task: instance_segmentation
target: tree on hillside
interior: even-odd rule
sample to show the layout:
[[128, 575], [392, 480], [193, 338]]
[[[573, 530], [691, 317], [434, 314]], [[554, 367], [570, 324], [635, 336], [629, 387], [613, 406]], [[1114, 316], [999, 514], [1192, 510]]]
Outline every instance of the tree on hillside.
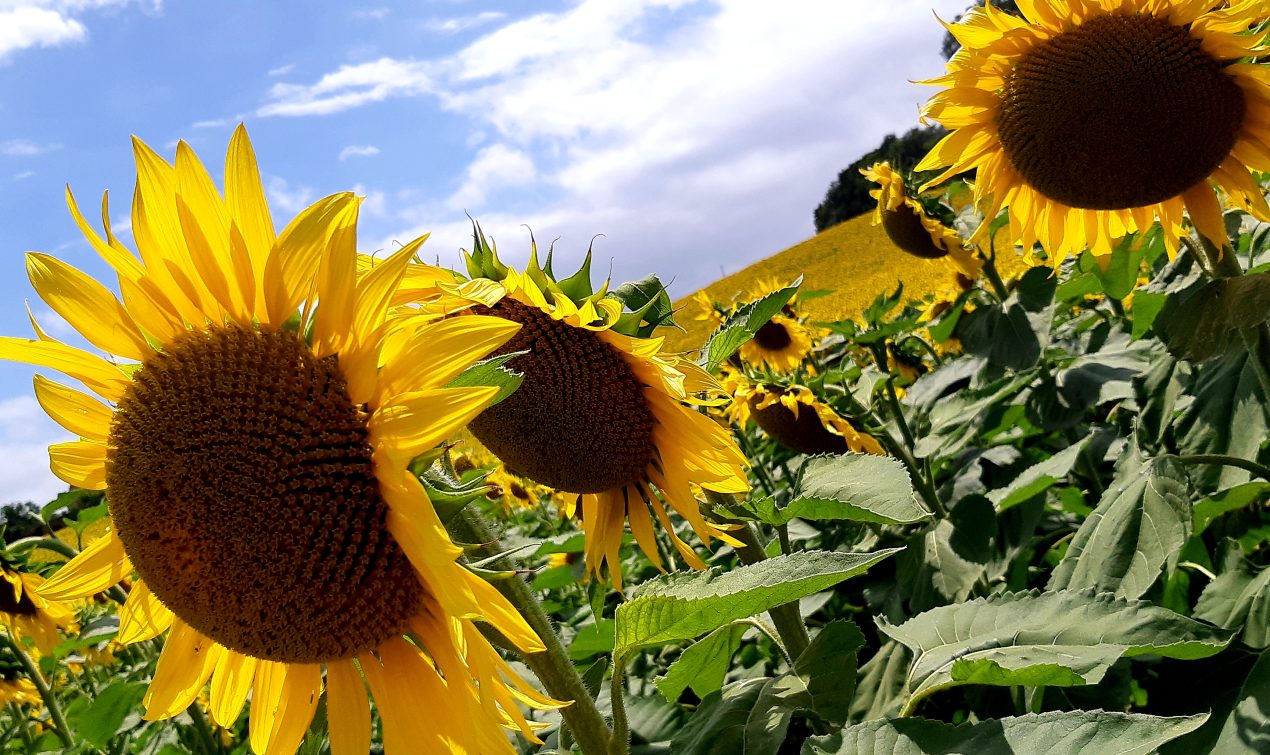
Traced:
[[9, 503], [0, 508], [0, 527], [3, 527], [5, 541], [11, 543], [17, 540], [45, 533], [45, 525], [40, 516], [40, 506], [30, 501]]
[[814, 211], [815, 227], [817, 234], [832, 226], [872, 210], [875, 204], [868, 192], [877, 186], [860, 175], [860, 169], [868, 167], [879, 161], [889, 161], [893, 167], [911, 170], [924, 156], [947, 132], [940, 125], [914, 128], [901, 136], [887, 135], [880, 146], [854, 162], [842, 171], [830, 186], [823, 201]]

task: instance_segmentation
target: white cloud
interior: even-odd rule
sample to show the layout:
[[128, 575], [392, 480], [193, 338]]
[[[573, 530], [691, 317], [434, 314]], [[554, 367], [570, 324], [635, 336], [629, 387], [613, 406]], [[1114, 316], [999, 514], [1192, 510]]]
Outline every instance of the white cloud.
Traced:
[[0, 143], [0, 154], [13, 157], [25, 157], [38, 156], [61, 148], [61, 144], [42, 144], [24, 139], [12, 139]]
[[295, 64], [285, 64], [271, 69], [266, 73], [270, 77], [276, 77], [285, 75], [295, 69]]
[[500, 143], [482, 149], [468, 167], [461, 186], [445, 203], [449, 208], [459, 210], [474, 210], [484, 205], [488, 193], [504, 187], [520, 186], [533, 182], [537, 176], [533, 160], [523, 152]]
[[77, 17], [87, 11], [138, 5], [148, 12], [161, 12], [162, 0], [143, 1], [125, 0], [0, 0], [0, 61], [5, 61], [12, 53], [31, 48], [43, 48], [83, 42], [88, 36], [87, 26]]
[[382, 21], [389, 15], [390, 11], [388, 8], [379, 7], [379, 8], [353, 10], [349, 13], [350, 17], [356, 20]]
[[16, 181], [20, 181], [25, 180], [32, 177], [36, 175], [35, 171], [28, 170], [22, 171], [13, 175], [12, 180]]
[[271, 176], [266, 185], [266, 193], [271, 206], [289, 214], [295, 214], [309, 206], [316, 197], [315, 191], [311, 187], [305, 186], [292, 187], [286, 180], [276, 176]]
[[476, 14], [449, 18], [436, 18], [425, 21], [422, 25], [424, 29], [437, 33], [446, 34], [453, 34], [483, 26], [506, 18], [507, 14], [499, 11], [485, 11]]
[[[408, 239], [427, 229], [435, 232], [430, 247], [443, 253], [470, 242], [466, 222], [455, 210], [479, 206], [498, 188], [534, 186], [518, 195], [517, 213], [480, 213], [482, 225], [511, 242], [522, 237], [516, 227], [527, 222], [542, 240], [561, 235], [561, 257], [580, 257], [594, 233], [607, 234], [596, 253], [613, 255], [619, 279], [657, 271], [691, 287], [717, 278], [721, 262], [731, 271], [812, 234], [812, 211], [837, 173], [887, 134], [916, 126], [917, 106], [932, 92], [910, 83], [942, 72], [939, 47], [943, 32], [930, 10], [948, 18], [963, 10], [966, 0], [897, 0], [887, 3], [852, 3], [830, 0], [708, 2], [704, 0], [582, 0], [563, 12], [533, 15], [488, 32], [451, 57], [431, 60], [385, 58], [367, 66], [344, 67], [309, 85], [275, 89], [261, 114], [297, 115], [335, 112], [395, 96], [433, 95], [442, 108], [469, 117], [473, 133], [488, 134], [495, 146], [478, 151], [450, 198], [427, 197], [393, 214], [411, 226], [392, 236]], [[506, 168], [518, 154], [534, 172]], [[499, 177], [530, 177], [518, 184], [499, 183]], [[503, 246], [511, 255], [520, 242]]]
[[339, 154], [339, 160], [344, 161], [351, 157], [366, 157], [380, 155], [380, 149], [373, 145], [350, 145], [343, 148]]
[[27, 396], [0, 399], [0, 457], [6, 461], [0, 465], [0, 503], [28, 501], [44, 504], [69, 487], [53, 476], [50, 470], [47, 449], [48, 445], [73, 439], [46, 416], [33, 397]]
[[324, 115], [345, 110], [392, 97], [423, 94], [432, 90], [432, 78], [427, 65], [414, 61], [399, 61], [389, 57], [369, 62], [342, 66], [334, 72], [324, 76], [315, 84], [308, 86], [280, 83], [272, 86], [269, 95], [272, 101], [259, 109], [257, 113], [260, 117]]

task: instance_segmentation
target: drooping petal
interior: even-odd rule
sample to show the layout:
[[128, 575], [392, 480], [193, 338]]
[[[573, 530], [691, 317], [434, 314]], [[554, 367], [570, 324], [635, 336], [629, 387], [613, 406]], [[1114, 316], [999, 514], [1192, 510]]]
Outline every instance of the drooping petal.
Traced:
[[218, 660], [212, 676], [209, 701], [212, 718], [219, 725], [225, 728], [231, 728], [239, 717], [253, 683], [258, 660], [226, 648]]
[[368, 751], [371, 745], [371, 720], [368, 696], [361, 674], [352, 660], [344, 660], [327, 664], [327, 705], [329, 725], [331, 755], [362, 755]]
[[79, 554], [60, 569], [54, 576], [43, 583], [37, 591], [41, 597], [47, 600], [60, 601], [91, 597], [118, 583], [131, 570], [122, 543], [113, 531], [91, 543]]
[[106, 442], [113, 413], [109, 407], [98, 400], [81, 392], [55, 382], [37, 374], [34, 378], [34, 390], [37, 400], [48, 415], [62, 427], [79, 436], [101, 442]]
[[151, 721], [169, 718], [185, 710], [195, 699], [210, 677], [218, 655], [215, 643], [177, 618], [160, 655], [154, 675], [143, 701], [146, 710], [144, 718]]
[[149, 344], [120, 302], [100, 283], [75, 268], [47, 255], [31, 252], [26, 255], [26, 267], [32, 285], [49, 307], [59, 314], [89, 342], [105, 351], [131, 359], [143, 360], [153, 352]]
[[147, 584], [142, 580], [132, 586], [124, 606], [120, 611], [119, 627], [117, 641], [123, 644], [130, 644], [154, 638], [172, 626], [175, 615], [155, 597]]
[[0, 359], [6, 359], [54, 369], [80, 381], [106, 399], [116, 401], [122, 398], [130, 382], [127, 376], [117, 367], [106, 360], [84, 351], [58, 342], [24, 339], [0, 336]]
[[71, 485], [88, 490], [104, 490], [106, 486], [106, 471], [107, 449], [103, 443], [85, 440], [50, 445], [49, 449], [50, 469], [61, 480]]

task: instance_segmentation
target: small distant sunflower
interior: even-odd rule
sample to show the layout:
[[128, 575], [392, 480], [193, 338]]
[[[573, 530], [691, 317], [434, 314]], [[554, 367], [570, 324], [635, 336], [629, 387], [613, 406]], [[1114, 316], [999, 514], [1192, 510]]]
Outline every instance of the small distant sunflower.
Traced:
[[746, 460], [726, 429], [692, 408], [722, 390], [714, 379], [690, 361], [661, 351], [663, 339], [638, 333], [645, 312], [623, 313], [623, 304], [604, 290], [593, 293], [586, 263], [580, 273], [559, 282], [537, 262], [536, 250], [523, 273], [504, 266], [479, 230], [472, 254], [466, 256], [472, 280], [443, 288], [444, 296], [432, 305], [451, 313], [462, 309], [519, 323], [523, 329], [495, 353], [528, 352], [509, 361], [508, 367], [524, 374], [523, 384], [509, 398], [483, 412], [468, 425], [469, 431], [515, 473], [571, 496], [580, 504], [588, 572], [598, 575], [605, 563], [613, 586], [621, 588], [620, 544], [626, 520], [641, 549], [658, 568], [664, 568], [656, 543], [652, 520], [655, 515], [685, 561], [694, 568], [705, 568], [702, 559], [676, 535], [666, 505], [683, 517], [707, 546], [713, 537], [735, 545], [736, 541], [701, 515], [694, 487], [725, 493], [747, 492]]
[[1002, 209], [1008, 207], [1011, 235], [1029, 251], [1037, 240], [1056, 262], [1087, 247], [1099, 255], [1109, 254], [1118, 239], [1162, 221], [1171, 250], [1181, 235], [1184, 209], [1200, 232], [1221, 245], [1226, 238], [1216, 185], [1239, 206], [1263, 220], [1270, 220], [1270, 209], [1249, 170], [1270, 171], [1270, 68], [1250, 60], [1268, 54], [1262, 34], [1246, 32], [1265, 14], [1265, 0], [1026, 0], [1018, 3], [1022, 18], [985, 5], [947, 28], [963, 47], [948, 63], [948, 73], [927, 83], [947, 87], [929, 100], [922, 112], [952, 130], [915, 168], [919, 170], [947, 169], [929, 184], [976, 169], [975, 198], [986, 213], [978, 237]]
[[14, 639], [30, 638], [40, 653], [48, 655], [60, 642], [59, 629], [68, 630], [74, 627], [76, 614], [72, 606], [60, 601], [47, 599], [36, 592], [45, 580], [38, 574], [23, 572], [0, 566], [0, 621]]
[[[780, 312], [759, 328], [754, 337], [742, 344], [738, 352], [740, 359], [747, 364], [761, 368], [765, 367], [777, 372], [788, 373], [798, 368], [811, 352], [821, 334], [805, 322], [797, 309], [797, 293]], [[765, 278], [757, 281], [748, 292], [748, 299], [756, 300], [785, 287], [775, 278]]]
[[876, 439], [855, 429], [849, 422], [821, 400], [807, 387], [794, 384], [784, 386], [750, 381], [738, 373], [728, 372], [723, 380], [733, 399], [727, 410], [728, 420], [743, 428], [752, 420], [770, 437], [791, 450], [805, 454], [840, 454], [854, 452], [884, 455], [885, 451]]
[[36, 396], [52, 418], [81, 439], [49, 448], [53, 472], [81, 489], [106, 490], [112, 528], [38, 588], [41, 598], [62, 600], [91, 596], [138, 572], [120, 616], [118, 640], [130, 644], [169, 631], [144, 703], [148, 720], [168, 718], [186, 709], [210, 680], [210, 711], [217, 724], [231, 726], [251, 696], [250, 744], [261, 755], [296, 752], [325, 689], [332, 755], [365, 755], [371, 742], [370, 696], [380, 712], [386, 753], [421, 752], [512, 753], [504, 726], [535, 737], [518, 704], [555, 707], [510, 669], [472, 622], [484, 619], [525, 652], [543, 649], [540, 640], [496, 589], [455, 561], [459, 555], [408, 463], [453, 433], [493, 399], [495, 388], [446, 388], [460, 372], [519, 330], [497, 317], [450, 320], [388, 310], [420, 238], [358, 277], [355, 233], [359, 200], [347, 192], [320, 200], [275, 235], [251, 145], [240, 125], [229, 145], [224, 198], [187, 144], [178, 143], [174, 166], [134, 139], [138, 178], [131, 219], [139, 260], [107, 228], [104, 239], [86, 223], [68, 192], [70, 211], [91, 245], [118, 274], [122, 303], [103, 285], [53, 257], [32, 253], [26, 260], [31, 283], [46, 303], [111, 360], [52, 340], [0, 339], [0, 356], [58, 370], [88, 386], [99, 398], [37, 376]]
[[708, 323], [711, 327], [716, 328], [722, 325], [726, 322], [729, 313], [727, 309], [716, 303], [704, 288], [694, 293], [691, 298], [696, 307], [693, 318], [698, 321]]
[[17, 668], [12, 670], [12, 676], [0, 670], [0, 706], [6, 706], [11, 703], [18, 704], [27, 704], [42, 707], [43, 703], [34, 684], [29, 680], [17, 675]]
[[951, 228], [928, 214], [923, 206], [906, 192], [903, 177], [892, 169], [888, 162], [880, 162], [860, 171], [869, 180], [879, 184], [879, 188], [870, 191], [870, 195], [878, 201], [873, 214], [873, 226], [881, 224], [892, 242], [903, 251], [923, 259], [946, 259], [961, 273], [971, 278], [977, 278], [983, 265], [966, 246], [962, 238]]

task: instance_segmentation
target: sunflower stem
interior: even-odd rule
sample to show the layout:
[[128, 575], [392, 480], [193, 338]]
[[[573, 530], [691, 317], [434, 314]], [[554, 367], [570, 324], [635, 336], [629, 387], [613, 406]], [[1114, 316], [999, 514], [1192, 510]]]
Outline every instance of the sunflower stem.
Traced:
[[[725, 517], [720, 510], [727, 511], [737, 506], [738, 500], [734, 494], [719, 493], [705, 489], [706, 497], [716, 508], [709, 516], [720, 523], [744, 525], [732, 533], [743, 545], [734, 549], [742, 563], [746, 565], [756, 564], [768, 558], [753, 523], [734, 520]], [[797, 659], [811, 642], [797, 602], [796, 601], [771, 608], [768, 613], [790, 657]]]
[[54, 724], [55, 733], [67, 748], [74, 747], [74, 742], [61, 707], [47, 682], [32, 659], [15, 639], [10, 632], [4, 632], [4, 639], [24, 669], [35, 686]]
[[1241, 458], [1217, 454], [1198, 454], [1194, 455], [1180, 455], [1172, 457], [1181, 464], [1214, 464], [1239, 468], [1270, 482], [1270, 468], [1253, 461]]
[[986, 254], [981, 251], [981, 256], [984, 260], [983, 271], [985, 277], [992, 287], [999, 300], [1003, 302], [1008, 297], [1008, 293], [1004, 284], [996, 268], [995, 263], [996, 256], [995, 249], [995, 244], [993, 241], [990, 245], [990, 252]]
[[[514, 576], [507, 579], [494, 580], [490, 583], [518, 610], [547, 648], [543, 652], [520, 654], [523, 660], [539, 679], [550, 696], [561, 701], [573, 701], [570, 705], [560, 710], [565, 722], [584, 755], [605, 755], [610, 752], [610, 743], [613, 735], [565, 650], [548, 617], [530, 587], [522, 578]], [[497, 538], [480, 514], [471, 506], [466, 506], [448, 523], [458, 540], [481, 544], [474, 551], [488, 558], [502, 551]], [[511, 571], [515, 568], [505, 557], [491, 563], [493, 569]], [[620, 671], [615, 663], [613, 676], [618, 677]], [[614, 701], [615, 723], [619, 703]]]
[[195, 729], [203, 741], [209, 755], [218, 755], [221, 751], [219, 744], [200, 709], [199, 704], [196, 702], [187, 708], [187, 712], [193, 722]]

